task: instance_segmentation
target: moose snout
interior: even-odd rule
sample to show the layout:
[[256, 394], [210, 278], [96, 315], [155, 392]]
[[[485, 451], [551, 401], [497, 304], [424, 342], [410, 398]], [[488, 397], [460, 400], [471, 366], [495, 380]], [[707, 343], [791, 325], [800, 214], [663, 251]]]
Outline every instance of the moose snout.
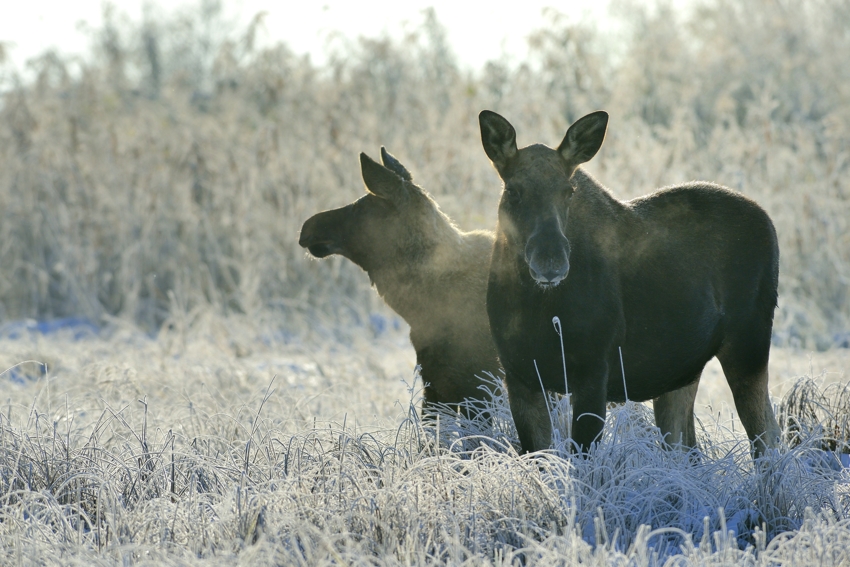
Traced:
[[299, 245], [309, 250], [310, 254], [317, 258], [323, 258], [336, 252], [336, 247], [333, 239], [328, 236], [322, 228], [320, 219], [316, 218], [320, 215], [317, 215], [307, 220], [302, 227], [299, 238]]
[[569, 243], [563, 236], [552, 238], [545, 238], [543, 234], [530, 239], [526, 247], [526, 261], [528, 265], [530, 274], [536, 283], [544, 287], [554, 287], [561, 283], [567, 276], [570, 268], [569, 257], [570, 250]]
[[529, 261], [529, 270], [532, 277], [538, 284], [544, 287], [552, 287], [556, 286], [567, 277], [569, 270], [569, 260], [563, 257], [563, 261], [559, 262], [548, 260], [540, 262]]

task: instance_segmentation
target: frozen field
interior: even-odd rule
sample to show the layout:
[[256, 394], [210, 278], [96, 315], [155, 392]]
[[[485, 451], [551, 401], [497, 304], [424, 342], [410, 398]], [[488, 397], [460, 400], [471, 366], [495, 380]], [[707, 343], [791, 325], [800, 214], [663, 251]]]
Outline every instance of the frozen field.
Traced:
[[[559, 449], [538, 458], [517, 457], [507, 404], [499, 399], [494, 429], [445, 416], [438, 431], [421, 428], [411, 410], [414, 356], [401, 324], [352, 326], [333, 340], [319, 330], [295, 336], [240, 319], [208, 316], [153, 339], [133, 328], [117, 326], [99, 334], [80, 322], [56, 330], [29, 324], [5, 325], [0, 343], [3, 399], [0, 408], [0, 564], [321, 565], [487, 564], [696, 565], [843, 564], [850, 559], [850, 473], [833, 457], [810, 444], [772, 457], [754, 472], [741, 426], [732, 419], [722, 376], [707, 370], [699, 404], [704, 454], [700, 462], [660, 449], [648, 407], [634, 403], [610, 411], [603, 442], [588, 460], [576, 459]], [[771, 355], [775, 394], [812, 371], [824, 381], [841, 379], [847, 367], [847, 350], [814, 354], [776, 348]]]

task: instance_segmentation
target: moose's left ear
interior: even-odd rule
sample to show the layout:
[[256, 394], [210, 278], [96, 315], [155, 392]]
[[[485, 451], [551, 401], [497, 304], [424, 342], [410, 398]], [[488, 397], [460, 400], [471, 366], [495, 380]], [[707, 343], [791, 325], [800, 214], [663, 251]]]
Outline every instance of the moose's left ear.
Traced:
[[360, 153], [361, 171], [364, 182], [368, 191], [377, 196], [392, 201], [397, 201], [405, 196], [404, 180], [395, 173], [384, 166], [376, 162], [364, 153]]
[[596, 111], [577, 120], [568, 130], [557, 151], [573, 168], [588, 161], [596, 155], [604, 141], [609, 115], [604, 111]]

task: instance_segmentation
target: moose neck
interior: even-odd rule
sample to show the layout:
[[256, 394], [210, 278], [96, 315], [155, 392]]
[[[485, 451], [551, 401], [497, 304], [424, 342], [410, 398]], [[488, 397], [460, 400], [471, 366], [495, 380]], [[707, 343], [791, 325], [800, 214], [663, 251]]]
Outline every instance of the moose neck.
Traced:
[[484, 316], [484, 299], [489, 261], [490, 240], [483, 236], [472, 241], [465, 239], [461, 233], [452, 227], [451, 231], [422, 250], [416, 261], [397, 264], [391, 269], [378, 270], [370, 274], [377, 290], [391, 308], [399, 314], [411, 326], [411, 338], [415, 345], [425, 343], [435, 336], [443, 336], [447, 327], [455, 327], [466, 318], [470, 325], [477, 323], [476, 316]]
[[431, 250], [420, 251], [417, 258], [406, 258], [386, 268], [373, 270], [370, 275], [377, 290], [390, 307], [406, 320], [412, 327], [417, 320], [423, 319], [422, 309], [433, 312], [434, 306], [423, 299], [433, 297], [437, 290], [440, 275], [439, 268], [443, 262], [435, 261], [435, 257], [444, 255], [443, 246], [437, 245]]

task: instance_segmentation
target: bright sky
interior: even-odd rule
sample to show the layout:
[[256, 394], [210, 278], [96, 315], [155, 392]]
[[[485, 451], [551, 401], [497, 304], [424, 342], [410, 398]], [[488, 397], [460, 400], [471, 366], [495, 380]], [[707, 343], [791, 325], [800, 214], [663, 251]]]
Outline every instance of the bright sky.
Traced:
[[[329, 32], [338, 31], [349, 37], [365, 36], [374, 37], [386, 31], [393, 35], [421, 22], [423, 8], [434, 6], [439, 20], [447, 27], [451, 46], [462, 64], [475, 67], [506, 52], [519, 60], [527, 54], [525, 38], [543, 23], [542, 8], [553, 4], [573, 19], [597, 21], [606, 28], [608, 0], [523, 0], [519, 2], [478, 2], [459, 0], [329, 0], [314, 2], [307, 0], [224, 0], [225, 12], [245, 23], [261, 10], [268, 13], [265, 21], [266, 37], [269, 42], [285, 41], [295, 52], [309, 52], [319, 61]], [[25, 61], [49, 48], [56, 48], [65, 54], [86, 54], [89, 39], [78, 29], [81, 21], [96, 29], [101, 24], [102, 0], [2, 0], [0, 24], [0, 42], [12, 43], [8, 51], [19, 70]], [[175, 5], [175, 2], [154, 2], [139, 0], [114, 0], [117, 11], [137, 21], [141, 20], [144, 3], [154, 6]], [[180, 4], [199, 5], [201, 0], [181, 0]]]

